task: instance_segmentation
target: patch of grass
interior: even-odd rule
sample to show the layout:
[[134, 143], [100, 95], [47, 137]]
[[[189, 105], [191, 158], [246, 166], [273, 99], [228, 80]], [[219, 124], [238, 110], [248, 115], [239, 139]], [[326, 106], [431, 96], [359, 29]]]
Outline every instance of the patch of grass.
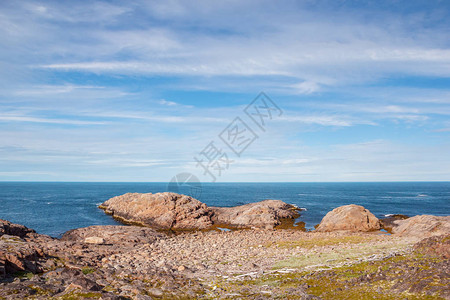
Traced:
[[[438, 294], [445, 290], [447, 281], [443, 278], [434, 277], [432, 282], [427, 283], [429, 287], [441, 287], [440, 291], [435, 289], [429, 296], [425, 293], [430, 291], [427, 287], [421, 292], [410, 292], [408, 287], [406, 291], [398, 290], [398, 283], [403, 284], [405, 269], [412, 267], [424, 270], [435, 262], [426, 258], [416, 257], [414, 253], [408, 255], [392, 257], [384, 260], [358, 263], [350, 266], [345, 266], [323, 271], [307, 271], [284, 274], [271, 274], [260, 278], [235, 281], [220, 281], [213, 283], [227, 293], [238, 293], [244, 296], [249, 295], [254, 295], [260, 291], [262, 286], [272, 292], [275, 298], [290, 299], [296, 299], [295, 295], [289, 293], [302, 285], [308, 294], [318, 296], [324, 299], [395, 299], [427, 299], [431, 300], [438, 299], [444, 299]], [[415, 280], [414, 273], [409, 273], [408, 283], [414, 284]], [[428, 278], [423, 277], [419, 281]], [[382, 277], [376, 274], [383, 274]]]
[[379, 236], [374, 235], [362, 236], [355, 235], [353, 236], [329, 237], [316, 237], [312, 238], [293, 241], [284, 241], [276, 243], [277, 247], [286, 248], [294, 248], [298, 247], [307, 249], [311, 249], [317, 246], [317, 247], [330, 246], [342, 244], [357, 244], [364, 243], [376, 240], [379, 240]]
[[83, 269], [82, 267], [82, 273], [85, 275], [87, 275], [95, 272], [96, 270], [93, 268], [88, 267], [84, 267]]
[[69, 300], [88, 299], [98, 299], [102, 297], [102, 294], [99, 292], [80, 293], [75, 292], [72, 292], [70, 293], [57, 298], [63, 300]]
[[27, 271], [18, 271], [13, 274], [14, 277], [17, 277], [21, 279], [31, 279], [34, 275], [34, 273]]
[[42, 296], [47, 296], [51, 294], [51, 291], [43, 289], [43, 288], [37, 286], [31, 285], [27, 286], [32, 289], [33, 289], [36, 294], [33, 295], [37, 295]]
[[[386, 245], [373, 245], [365, 243], [359, 243], [357, 247], [347, 248], [331, 251], [324, 251], [317, 253], [309, 253], [304, 255], [294, 256], [288, 259], [276, 263], [273, 267], [274, 269], [287, 268], [303, 268], [307, 267], [311, 268], [316, 267], [331, 267], [343, 263], [352, 261], [375, 254], [379, 254], [386, 250]], [[389, 247], [389, 251], [398, 250], [406, 246], [402, 244], [397, 244], [397, 245]]]

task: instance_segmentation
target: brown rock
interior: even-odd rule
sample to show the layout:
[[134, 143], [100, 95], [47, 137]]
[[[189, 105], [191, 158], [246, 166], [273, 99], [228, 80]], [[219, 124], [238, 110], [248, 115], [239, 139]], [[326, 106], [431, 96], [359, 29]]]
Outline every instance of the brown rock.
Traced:
[[319, 225], [316, 229], [317, 231], [322, 232], [339, 231], [343, 230], [347, 231], [358, 232], [362, 231], [365, 232], [375, 230], [379, 230], [381, 227], [379, 219], [374, 216], [370, 211], [366, 209], [362, 206], [352, 204], [339, 207], [327, 213]]
[[428, 215], [417, 215], [419, 216], [412, 217], [405, 220], [400, 220], [394, 221], [395, 226], [392, 229], [392, 233], [404, 236], [410, 236], [427, 237], [439, 235], [450, 234], [450, 216], [441, 216], [443, 217]]
[[0, 236], [4, 235], [4, 234], [8, 235], [17, 236], [21, 238], [23, 238], [27, 236], [27, 235], [31, 233], [35, 233], [35, 231], [24, 226], [19, 224], [15, 224], [5, 220], [0, 219]]
[[450, 259], [450, 234], [435, 236], [424, 239], [414, 245], [414, 249], [416, 253], [440, 257], [444, 259]]
[[294, 206], [279, 200], [265, 200], [263, 201], [235, 207], [210, 207], [214, 212], [213, 220], [215, 224], [221, 225], [222, 224], [227, 225], [232, 227], [243, 228], [255, 227], [262, 228], [272, 228], [275, 226], [280, 224], [282, 219], [293, 219], [299, 217], [298, 209]]
[[249, 228], [253, 227], [266, 228], [272, 228], [280, 223], [281, 219], [294, 218], [300, 216], [295, 206], [287, 204], [279, 200], [268, 200], [235, 207], [209, 207], [205, 204], [191, 197], [174, 193], [167, 193], [147, 194], [131, 193], [109, 199], [100, 206], [107, 213], [111, 214], [120, 221], [127, 223], [136, 223], [160, 229], [175, 230], [204, 229], [208, 228], [214, 225], [221, 225], [239, 228]]
[[139, 244], [153, 243], [158, 238], [163, 235], [150, 228], [133, 226], [107, 225], [103, 226], [99, 225], [97, 226], [93, 226], [71, 230], [65, 233], [60, 240], [65, 241], [81, 241], [86, 242], [86, 240], [94, 240], [98, 241], [103, 240], [103, 243], [112, 244], [126, 244], [141, 243]]
[[398, 226], [394, 222], [398, 220], [404, 220], [409, 218], [408, 216], [400, 214], [393, 214], [395, 215], [390, 215], [380, 220], [382, 228], [389, 232], [390, 233], [392, 233], [392, 228]]
[[112, 214], [116, 218], [125, 222], [136, 223], [162, 229], [203, 229], [212, 226], [211, 216], [212, 212], [205, 204], [191, 197], [174, 193], [165, 192], [165, 193], [148, 194], [130, 193], [112, 198], [100, 205], [100, 208], [104, 209], [106, 213]]
[[24, 271], [36, 273], [44, 271], [42, 266], [46, 263], [47, 255], [43, 246], [54, 240], [48, 236], [38, 234], [33, 230], [21, 225], [12, 223], [4, 220], [0, 220], [0, 278], [5, 277], [18, 271]]
[[96, 236], [92, 237], [89, 237], [85, 238], [84, 242], [90, 244], [102, 244], [104, 243], [104, 239], [100, 237], [95, 237]]

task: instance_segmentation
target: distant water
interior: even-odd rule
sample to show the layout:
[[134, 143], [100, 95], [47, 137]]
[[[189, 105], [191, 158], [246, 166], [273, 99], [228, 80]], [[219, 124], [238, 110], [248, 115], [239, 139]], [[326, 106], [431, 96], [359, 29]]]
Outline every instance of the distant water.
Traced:
[[[367, 208], [378, 217], [397, 213], [412, 216], [420, 214], [450, 215], [450, 182], [421, 182], [407, 183], [397, 183], [206, 183], [202, 185], [200, 200], [211, 206], [235, 206], [267, 199], [279, 199], [306, 209], [298, 220], [306, 223], [307, 228], [312, 229], [328, 211], [339, 206], [349, 204], [358, 204]], [[31, 182], [0, 182], [0, 218], [25, 225], [41, 233], [57, 237], [67, 230], [94, 225], [119, 224], [97, 207], [101, 203], [114, 196], [129, 192], [152, 193], [167, 191], [167, 183], [53, 183]]]

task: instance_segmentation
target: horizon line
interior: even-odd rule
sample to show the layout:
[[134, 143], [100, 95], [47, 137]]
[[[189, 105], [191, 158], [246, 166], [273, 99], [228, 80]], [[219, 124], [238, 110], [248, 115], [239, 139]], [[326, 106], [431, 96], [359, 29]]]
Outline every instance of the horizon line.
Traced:
[[[208, 182], [194, 181], [192, 182], [203, 184], [210, 184], [233, 183], [416, 183], [420, 182], [427, 183], [450, 183], [450, 180], [407, 180], [403, 181], [234, 181], [212, 182]], [[171, 183], [164, 181], [39, 181], [17, 180], [0, 180], [0, 183], [162, 183], [166, 184]]]

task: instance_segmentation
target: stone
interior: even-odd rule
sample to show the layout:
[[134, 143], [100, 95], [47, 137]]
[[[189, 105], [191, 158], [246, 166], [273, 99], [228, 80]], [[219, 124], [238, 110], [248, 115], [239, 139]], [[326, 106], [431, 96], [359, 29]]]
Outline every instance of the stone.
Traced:
[[97, 225], [71, 230], [63, 234], [61, 240], [63, 241], [86, 242], [87, 239], [91, 240], [91, 238], [98, 239], [103, 239], [103, 243], [110, 244], [130, 244], [134, 243], [149, 244], [155, 241], [164, 235], [150, 228], [133, 226], [107, 225]]
[[240, 228], [249, 228], [253, 227], [258, 228], [264, 228], [269, 229], [280, 224], [283, 219], [294, 219], [300, 216], [297, 207], [286, 203], [280, 200], [266, 200], [235, 207], [210, 207], [214, 211], [213, 220], [218, 226], [222, 225]]
[[209, 207], [205, 204], [189, 196], [166, 192], [164, 193], [149, 194], [130, 193], [115, 197], [108, 200], [99, 206], [118, 220], [125, 223], [133, 223], [166, 230], [186, 230], [207, 229], [214, 225], [221, 226], [227, 226], [235, 228], [263, 228], [270, 229], [280, 224], [283, 219], [293, 219], [299, 217], [298, 208], [279, 200], [267, 200], [235, 207]]
[[38, 234], [33, 230], [21, 225], [12, 223], [4, 220], [0, 220], [0, 278], [3, 278], [16, 272], [28, 272], [37, 273], [42, 271], [48, 256], [44, 248], [47, 245], [55, 240], [47, 236]]
[[416, 253], [434, 256], [439, 257], [443, 259], [450, 259], [450, 233], [445, 235], [434, 236], [422, 239], [422, 240], [414, 245], [414, 250]]
[[404, 220], [409, 218], [408, 216], [400, 214], [392, 214], [394, 215], [390, 215], [380, 220], [382, 228], [389, 232], [389, 233], [393, 233], [392, 232], [393, 227], [397, 226], [394, 222], [398, 220]]
[[164, 293], [163, 292], [161, 289], [155, 288], [150, 288], [149, 290], [148, 288], [148, 293], [156, 297], [162, 297]]
[[403, 220], [398, 220], [393, 222], [394, 226], [392, 229], [392, 233], [397, 235], [406, 236], [427, 237], [448, 234], [450, 234], [450, 216], [419, 215]]
[[351, 204], [352, 205], [347, 205], [336, 208], [326, 214], [316, 229], [316, 231], [320, 232], [343, 231], [360, 232], [364, 232], [378, 230], [381, 228], [380, 220], [373, 215], [370, 211], [366, 209], [362, 206]]
[[89, 237], [85, 238], [84, 242], [90, 244], [103, 244], [105, 242], [103, 238], [99, 237]]
[[128, 193], [124, 195], [115, 197], [108, 200], [99, 206], [114, 217], [120, 221], [150, 226], [155, 228], [168, 230], [177, 229], [181, 230], [186, 229], [204, 229], [212, 226], [211, 216], [212, 212], [205, 204], [189, 196], [169, 192], [152, 194], [152, 193], [143, 194], [135, 193]]
[[0, 237], [6, 234], [6, 235], [17, 236], [21, 238], [23, 238], [33, 233], [37, 233], [35, 231], [24, 226], [19, 224], [15, 224], [5, 220], [0, 219]]

